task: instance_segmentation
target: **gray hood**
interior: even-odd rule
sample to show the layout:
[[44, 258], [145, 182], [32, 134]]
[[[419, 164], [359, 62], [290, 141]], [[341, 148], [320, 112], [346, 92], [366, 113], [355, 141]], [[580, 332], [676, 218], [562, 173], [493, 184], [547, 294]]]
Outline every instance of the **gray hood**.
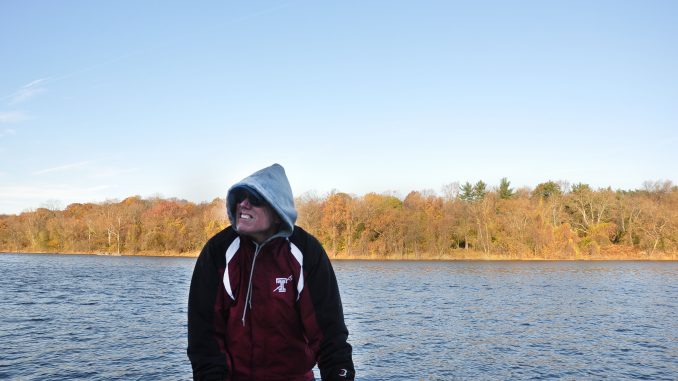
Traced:
[[235, 209], [236, 205], [233, 196], [233, 191], [238, 188], [244, 188], [253, 190], [269, 203], [273, 209], [278, 215], [282, 222], [280, 231], [274, 235], [288, 237], [292, 234], [297, 217], [292, 190], [283, 167], [278, 164], [274, 164], [269, 167], [260, 170], [247, 177], [234, 185], [228, 190], [227, 199], [227, 213], [231, 224], [235, 229]]

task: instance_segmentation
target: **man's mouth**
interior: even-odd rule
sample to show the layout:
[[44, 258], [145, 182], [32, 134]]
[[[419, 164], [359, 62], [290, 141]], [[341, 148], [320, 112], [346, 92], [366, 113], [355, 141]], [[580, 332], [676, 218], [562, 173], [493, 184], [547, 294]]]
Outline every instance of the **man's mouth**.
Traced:
[[252, 219], [253, 217], [251, 215], [243, 213], [241, 213], [239, 217], [241, 218], [239, 219]]

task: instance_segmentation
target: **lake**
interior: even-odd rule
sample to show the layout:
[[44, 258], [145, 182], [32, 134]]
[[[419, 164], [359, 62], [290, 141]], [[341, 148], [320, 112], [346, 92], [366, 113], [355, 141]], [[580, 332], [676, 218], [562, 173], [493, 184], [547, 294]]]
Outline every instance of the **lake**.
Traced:
[[[343, 261], [334, 263], [341, 290], [358, 380], [482, 380], [551, 379], [678, 380], [678, 262], [553, 262], [549, 261], [527, 262], [510, 261], [488, 262], [373, 262]], [[0, 267], [0, 380], [190, 380], [192, 370], [185, 354], [187, 299], [190, 280], [195, 259], [66, 255], [1, 254]]]

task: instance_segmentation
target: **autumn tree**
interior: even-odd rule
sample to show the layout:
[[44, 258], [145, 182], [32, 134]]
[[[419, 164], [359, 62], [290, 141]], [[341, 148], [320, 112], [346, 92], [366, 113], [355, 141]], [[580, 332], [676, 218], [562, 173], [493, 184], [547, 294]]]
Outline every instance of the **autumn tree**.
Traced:
[[[442, 197], [429, 190], [409, 192], [403, 200], [398, 195], [369, 193], [359, 197], [336, 191], [322, 197], [307, 193], [295, 200], [299, 218], [297, 223], [319, 238], [332, 255], [362, 258], [446, 258], [459, 257], [544, 258], [602, 258], [606, 251], [626, 252], [644, 258], [670, 257], [678, 251], [678, 189], [667, 181], [646, 182], [642, 189], [630, 191], [594, 190], [588, 184], [577, 183], [572, 186], [551, 181], [539, 184], [535, 189], [521, 188], [513, 191], [505, 177], [499, 187], [488, 191], [484, 182], [453, 184], [443, 189]], [[206, 241], [229, 224], [223, 198], [199, 204], [177, 199], [145, 198], [133, 196], [120, 201], [112, 200], [101, 203], [72, 204], [63, 209], [40, 208], [17, 215], [0, 215], [0, 251], [45, 252], [107, 252], [131, 254], [182, 253], [199, 251]]]
[[353, 230], [351, 214], [352, 214], [352, 200], [351, 196], [345, 193], [339, 193], [333, 192], [327, 198], [324, 203], [322, 208], [321, 227], [330, 242], [329, 251], [335, 255], [341, 251], [346, 250], [347, 246], [351, 244], [350, 239]]
[[403, 235], [403, 231], [402, 212], [403, 202], [395, 196], [382, 194], [368, 193], [362, 199], [357, 212], [360, 222], [357, 228], [360, 233], [360, 245], [363, 249], [365, 254], [375, 255], [385, 257], [390, 254], [403, 256], [405, 243]]

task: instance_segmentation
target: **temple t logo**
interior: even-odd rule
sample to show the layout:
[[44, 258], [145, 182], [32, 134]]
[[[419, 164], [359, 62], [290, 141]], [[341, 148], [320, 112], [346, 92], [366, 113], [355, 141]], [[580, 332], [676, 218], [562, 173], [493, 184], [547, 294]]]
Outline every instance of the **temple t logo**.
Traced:
[[273, 292], [284, 293], [286, 292], [285, 284], [293, 279], [292, 278], [291, 274], [289, 277], [285, 278], [276, 278], [275, 281], [278, 286], [273, 290]]

